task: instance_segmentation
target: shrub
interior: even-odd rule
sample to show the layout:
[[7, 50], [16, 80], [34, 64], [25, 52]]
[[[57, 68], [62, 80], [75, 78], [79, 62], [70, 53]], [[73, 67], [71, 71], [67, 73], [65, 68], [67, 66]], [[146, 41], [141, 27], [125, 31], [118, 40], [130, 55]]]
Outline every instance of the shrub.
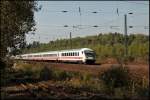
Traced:
[[86, 81], [88, 81], [92, 79], [92, 75], [86, 72], [82, 73], [83, 74], [79, 73], [78, 76], [81, 80]]
[[64, 80], [68, 79], [69, 80], [74, 76], [75, 76], [73, 72], [69, 72], [61, 70], [56, 69], [54, 70], [53, 71], [53, 76], [52, 74], [53, 79], [58, 80]]
[[138, 95], [141, 97], [149, 97], [149, 93], [150, 93], [148, 86], [146, 89], [146, 87], [144, 88], [139, 88], [137, 91]]
[[32, 68], [33, 67], [27, 66], [23, 69], [23, 74], [26, 75], [24, 76], [29, 78], [30, 77], [31, 78], [34, 72]]
[[114, 67], [112, 64], [112, 67], [106, 71], [101, 75], [100, 76], [99, 78], [103, 80], [106, 85], [106, 86], [114, 88], [122, 87], [130, 85], [129, 84], [130, 78], [128, 74], [128, 69], [126, 67], [118, 66], [115, 65]]
[[53, 78], [52, 74], [53, 75], [52, 69], [45, 67], [40, 71], [40, 79], [44, 80], [48, 80]]

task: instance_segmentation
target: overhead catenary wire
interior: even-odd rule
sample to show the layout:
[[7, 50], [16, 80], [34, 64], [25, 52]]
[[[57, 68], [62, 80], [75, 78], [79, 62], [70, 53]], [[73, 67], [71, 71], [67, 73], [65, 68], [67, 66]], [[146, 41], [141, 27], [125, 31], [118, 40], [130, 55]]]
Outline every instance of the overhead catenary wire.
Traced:
[[[67, 3], [62, 4], [64, 3], [52, 3], [47, 5], [50, 6], [74, 6], [72, 5], [77, 6], [95, 6], [95, 3], [94, 2], [89, 4], [88, 4], [84, 2], [79, 2], [81, 3], [77, 2], [70, 2], [72, 3], [67, 2]], [[121, 5], [125, 5], [125, 3], [128, 3], [140, 5], [148, 5], [150, 4], [139, 2], [141, 1], [120, 1], [122, 2], [116, 1], [116, 3], [112, 4], [114, 3], [109, 4], [111, 3], [107, 3], [107, 1], [98, 1], [100, 2], [96, 2], [96, 4], [99, 4], [97, 3], [102, 4], [106, 6], [109, 6], [116, 5], [117, 2], [117, 5]], [[149, 3], [148, 0], [147, 2]], [[145, 2], [146, 2], [146, 1], [145, 0]], [[122, 4], [122, 3], [123, 3], [124, 4]]]
[[[127, 12], [123, 12], [118, 8], [120, 7], [116, 6], [116, 10], [114, 11], [103, 11], [103, 9], [99, 10], [100, 9], [92, 10], [82, 10], [83, 17], [86, 15], [84, 14], [89, 14], [93, 15], [97, 14], [98, 16], [98, 14], [102, 15], [107, 14], [111, 14], [112, 16], [112, 14], [116, 15], [116, 18], [111, 20], [106, 19], [106, 22], [98, 24], [90, 24], [90, 25], [82, 23], [81, 25], [81, 7], [83, 7], [81, 3], [80, 5], [74, 5], [77, 6], [78, 9], [72, 10], [67, 9], [55, 10], [47, 10], [49, 9], [44, 10], [44, 12], [57, 13], [62, 14], [60, 13], [65, 14], [75, 13], [79, 14], [80, 18], [80, 22], [79, 25], [72, 25], [65, 23], [67, 24], [61, 25], [39, 25], [40, 27], [49, 28], [51, 29], [52, 28], [55, 30], [59, 29], [62, 30], [67, 30], [73, 28], [73, 29], [77, 29], [76, 31], [84, 29], [92, 28], [95, 29], [105, 28], [116, 29], [120, 29], [124, 26], [118, 25], [117, 26], [113, 23], [115, 22], [118, 22], [118, 17], [119, 19], [121, 18], [122, 20], [122, 14], [124, 14]], [[133, 28], [141, 28], [148, 29], [150, 28], [146, 25], [128, 25], [128, 27]], [[136, 15], [145, 15], [150, 13], [144, 12], [133, 12], [135, 16]], [[86, 7], [86, 4], [82, 4], [85, 5]], [[48, 34], [49, 34], [51, 33], [46, 33]], [[94, 6], [93, 3], [92, 5]], [[45, 33], [41, 33], [44, 34], [45, 34]], [[54, 29], [55, 28], [57, 29]]]
[[[47, 12], [60, 13], [69, 13], [67, 14], [72, 13], [79, 13], [81, 17], [81, 7], [79, 7], [79, 11], [75, 10], [46, 10], [43, 12]], [[87, 14], [88, 13], [89, 14], [93, 14], [91, 13], [96, 14], [116, 14], [116, 12], [115, 11], [111, 12], [113, 11], [105, 11], [105, 12], [101, 10], [95, 10], [93, 11], [82, 11], [82, 13]], [[133, 12], [135, 16], [135, 13], [137, 15], [141, 15], [139, 14], [143, 15], [146, 15], [150, 13], [147, 12]], [[123, 14], [127, 12], [125, 12], [119, 11], [118, 7], [117, 10], [117, 14]]]
[[137, 2], [133, 1], [135, 2], [131, 1], [124, 1], [128, 3], [140, 4], [145, 5], [150, 5], [148, 4], [142, 3], [138, 1]]

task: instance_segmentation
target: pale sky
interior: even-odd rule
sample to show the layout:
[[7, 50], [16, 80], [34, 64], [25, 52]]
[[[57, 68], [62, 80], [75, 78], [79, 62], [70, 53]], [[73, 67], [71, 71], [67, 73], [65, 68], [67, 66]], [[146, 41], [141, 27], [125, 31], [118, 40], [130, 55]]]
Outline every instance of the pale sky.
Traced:
[[[124, 33], [124, 14], [127, 14], [127, 25], [129, 26], [133, 26], [133, 28], [128, 28], [128, 34], [135, 33], [149, 34], [149, 2], [147, 1], [38, 1], [38, 5], [42, 5], [42, 8], [39, 12], [35, 12], [35, 18], [37, 31], [36, 29], [35, 34], [36, 35], [28, 34], [26, 38], [27, 43], [30, 43], [34, 41], [39, 41], [42, 43], [47, 43], [52, 40], [67, 38], [69, 38], [69, 33], [72, 32], [72, 37], [82, 37], [92, 35], [96, 35], [100, 33], [117, 32]], [[133, 13], [132, 15], [127, 13], [131, 13], [129, 12]], [[66, 25], [69, 27], [64, 27]], [[94, 26], [99, 26], [97, 27], [92, 27]], [[67, 11], [68, 12], [63, 12], [63, 11]], [[79, 10], [80, 7], [80, 12]]]

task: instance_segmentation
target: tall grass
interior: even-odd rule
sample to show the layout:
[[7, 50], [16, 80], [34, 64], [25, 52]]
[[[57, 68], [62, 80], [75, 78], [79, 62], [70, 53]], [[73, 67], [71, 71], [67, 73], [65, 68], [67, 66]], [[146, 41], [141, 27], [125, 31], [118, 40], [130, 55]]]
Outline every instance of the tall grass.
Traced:
[[110, 95], [122, 98], [133, 96], [142, 97], [148, 97], [149, 95], [149, 81], [146, 77], [142, 77], [144, 78], [138, 80], [133, 78], [130, 71], [127, 67], [120, 65], [118, 66], [114, 65], [104, 72], [98, 75], [98, 77], [94, 76], [91, 74], [87, 72], [82, 73], [80, 72], [74, 72], [62, 70], [55, 68], [45, 66], [45, 67], [39, 64], [24, 64], [23, 65], [21, 68], [22, 71], [26, 77], [34, 78], [38, 78], [41, 80], [52, 80], [55, 82], [60, 82], [60, 84], [72, 87], [76, 89], [87, 91], [95, 93], [101, 93]]

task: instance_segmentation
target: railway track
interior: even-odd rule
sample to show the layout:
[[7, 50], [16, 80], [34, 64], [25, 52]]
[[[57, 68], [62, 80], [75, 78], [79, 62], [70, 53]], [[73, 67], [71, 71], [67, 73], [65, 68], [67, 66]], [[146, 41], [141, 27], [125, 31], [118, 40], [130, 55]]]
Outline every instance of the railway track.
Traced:
[[88, 65], [86, 66], [91, 65], [102, 65], [100, 63], [86, 64], [74, 62], [64, 62], [50, 61], [45, 61], [47, 60], [43, 61], [39, 60], [40, 61], [35, 60], [37, 61], [29, 60], [15, 60], [15, 62], [20, 61], [20, 62], [29, 63], [41, 63], [54, 64], [67, 64], [65, 65], [69, 64], [80, 65]]

